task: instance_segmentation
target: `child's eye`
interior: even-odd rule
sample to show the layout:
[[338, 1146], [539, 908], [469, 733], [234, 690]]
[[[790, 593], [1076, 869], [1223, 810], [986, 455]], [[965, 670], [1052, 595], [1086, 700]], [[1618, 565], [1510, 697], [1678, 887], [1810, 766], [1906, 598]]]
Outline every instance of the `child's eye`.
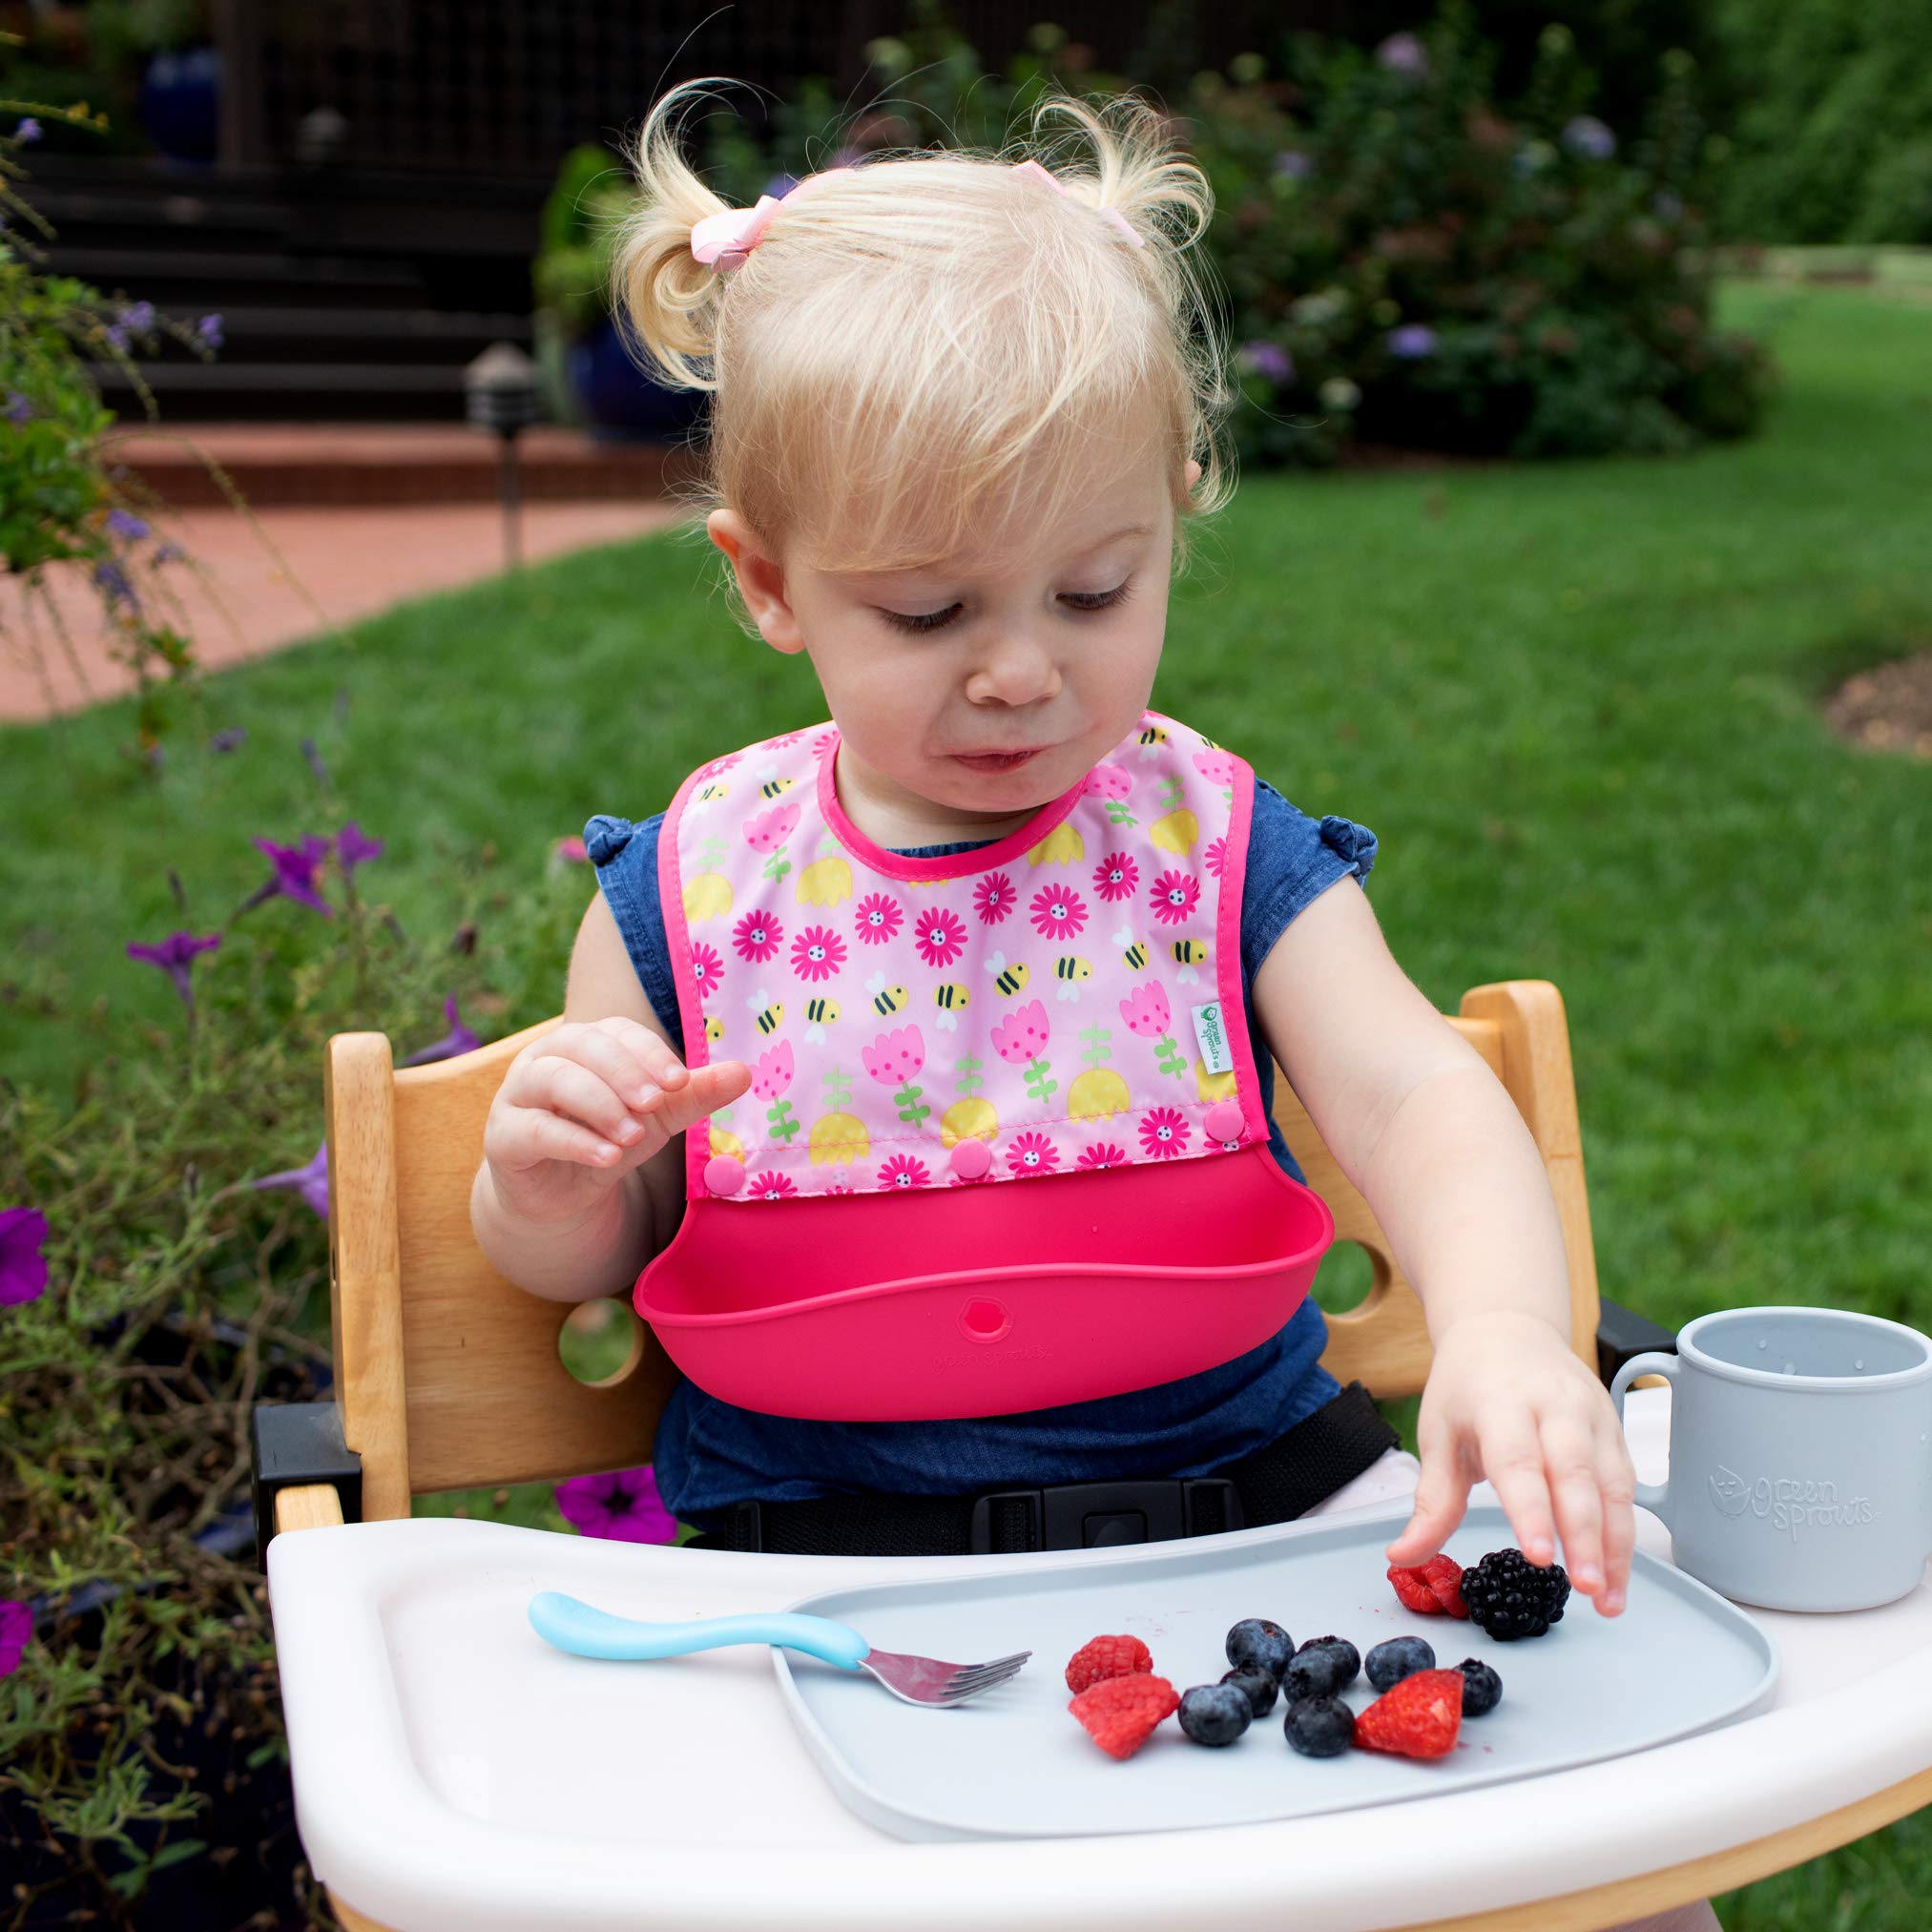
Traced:
[[928, 633], [944, 627], [952, 621], [960, 613], [963, 607], [956, 603], [935, 613], [911, 614], [883, 609], [880, 613], [896, 627], [914, 634]]
[[1129, 593], [1131, 579], [1109, 592], [1090, 593], [1063, 593], [1062, 601], [1078, 611], [1095, 611], [1113, 607], [1125, 601]]

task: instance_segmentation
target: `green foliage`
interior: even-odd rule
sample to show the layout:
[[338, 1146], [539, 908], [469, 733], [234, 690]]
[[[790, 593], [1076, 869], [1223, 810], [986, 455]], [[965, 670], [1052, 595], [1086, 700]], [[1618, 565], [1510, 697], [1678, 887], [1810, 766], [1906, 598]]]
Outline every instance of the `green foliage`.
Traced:
[[1791, 243], [1880, 242], [1932, 244], [1932, 10], [1920, 0], [1719, 0], [1714, 17], [1739, 101], [1732, 133], [1736, 152], [1720, 202], [1722, 233], [1735, 239]]

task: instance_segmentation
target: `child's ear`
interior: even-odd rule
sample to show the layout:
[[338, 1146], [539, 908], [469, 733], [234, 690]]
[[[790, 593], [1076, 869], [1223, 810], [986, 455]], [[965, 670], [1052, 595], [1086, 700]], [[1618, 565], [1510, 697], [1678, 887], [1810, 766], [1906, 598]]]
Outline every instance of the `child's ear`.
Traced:
[[782, 566], [767, 553], [759, 539], [741, 516], [727, 508], [712, 511], [707, 519], [707, 534], [732, 563], [743, 603], [765, 641], [778, 651], [792, 655], [803, 650], [805, 642], [786, 595]]

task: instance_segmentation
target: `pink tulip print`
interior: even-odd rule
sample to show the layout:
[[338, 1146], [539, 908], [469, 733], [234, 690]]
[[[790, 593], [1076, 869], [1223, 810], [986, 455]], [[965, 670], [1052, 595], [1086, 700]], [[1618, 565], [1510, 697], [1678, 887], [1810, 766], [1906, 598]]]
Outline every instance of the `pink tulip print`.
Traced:
[[917, 1128], [932, 1111], [923, 1100], [923, 1090], [911, 1083], [925, 1062], [925, 1048], [920, 1028], [916, 1026], [883, 1032], [870, 1047], [862, 1048], [862, 1061], [868, 1075], [885, 1087], [899, 1083], [893, 1096], [902, 1120]]
[[753, 1091], [759, 1099], [776, 1100], [786, 1091], [794, 1078], [795, 1066], [791, 1044], [787, 1041], [760, 1055], [754, 1069]]
[[1168, 1032], [1171, 1025], [1171, 1014], [1164, 989], [1158, 982], [1150, 982], [1133, 989], [1130, 997], [1119, 1003], [1119, 1010], [1130, 1031], [1142, 1038], [1155, 1038]]
[[1131, 793], [1133, 781], [1132, 776], [1119, 766], [1104, 762], [1093, 767], [1083, 782], [1082, 789], [1084, 795], [1114, 800], [1124, 799]]
[[1236, 768], [1235, 758], [1226, 751], [1217, 748], [1199, 751], [1193, 756], [1196, 769], [1213, 783], [1231, 787], [1234, 781]]
[[752, 816], [743, 824], [744, 837], [754, 849], [768, 854], [784, 843], [799, 821], [801, 808], [795, 803], [776, 805], [768, 811]]
[[1049, 1026], [1043, 1003], [1037, 999], [1015, 1010], [1008, 1018], [992, 1028], [990, 1039], [996, 1052], [1010, 1065], [1024, 1066], [1028, 1092], [1043, 1104], [1057, 1090], [1059, 1082], [1051, 1079], [1049, 1062], [1043, 1056], [1049, 1038]]

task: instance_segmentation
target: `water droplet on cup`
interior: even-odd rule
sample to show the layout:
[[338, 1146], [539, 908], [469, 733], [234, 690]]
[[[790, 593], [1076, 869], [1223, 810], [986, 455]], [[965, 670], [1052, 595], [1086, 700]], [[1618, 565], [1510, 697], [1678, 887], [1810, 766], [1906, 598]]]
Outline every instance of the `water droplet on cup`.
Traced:
[[1864, 1363], [1862, 1359], [1856, 1359], [1854, 1366], [1856, 1371], [1862, 1371], [1864, 1367]]
[[1783, 1365], [1783, 1372], [1788, 1375], [1796, 1374], [1797, 1370], [1795, 1362], [1790, 1361], [1786, 1361]]
[[1761, 1338], [1756, 1344], [1757, 1348], [1761, 1351], [1765, 1350], [1768, 1346], [1768, 1341]]

